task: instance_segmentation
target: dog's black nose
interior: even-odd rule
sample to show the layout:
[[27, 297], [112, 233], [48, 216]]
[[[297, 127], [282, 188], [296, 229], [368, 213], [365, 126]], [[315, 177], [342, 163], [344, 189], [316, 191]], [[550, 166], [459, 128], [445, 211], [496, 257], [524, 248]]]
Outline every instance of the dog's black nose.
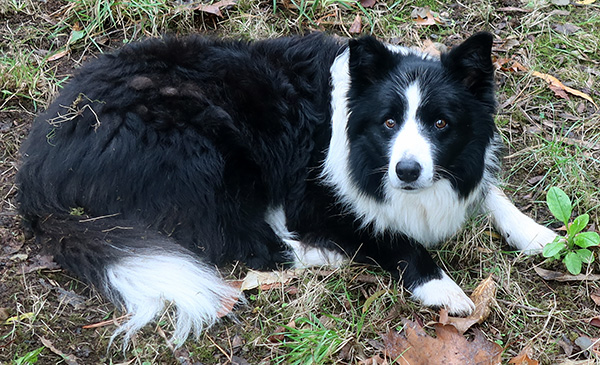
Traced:
[[397, 163], [396, 168], [396, 173], [399, 179], [404, 182], [409, 183], [416, 181], [419, 177], [422, 169], [421, 165], [417, 162], [413, 160], [404, 160]]

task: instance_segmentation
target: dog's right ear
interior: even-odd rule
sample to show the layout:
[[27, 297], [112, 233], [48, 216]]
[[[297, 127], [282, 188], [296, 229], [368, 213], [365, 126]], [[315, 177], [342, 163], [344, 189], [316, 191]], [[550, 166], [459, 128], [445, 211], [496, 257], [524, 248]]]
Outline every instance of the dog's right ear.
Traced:
[[364, 88], [369, 86], [379, 80], [385, 78], [388, 73], [395, 65], [395, 59], [394, 55], [387, 47], [372, 36], [365, 36], [357, 39], [353, 39], [349, 41], [349, 70], [352, 84]]

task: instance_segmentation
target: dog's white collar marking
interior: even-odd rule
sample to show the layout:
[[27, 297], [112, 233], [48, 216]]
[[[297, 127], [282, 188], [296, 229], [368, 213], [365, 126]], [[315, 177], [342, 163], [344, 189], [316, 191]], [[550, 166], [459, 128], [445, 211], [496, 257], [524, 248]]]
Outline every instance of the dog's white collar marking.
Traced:
[[[430, 187], [417, 192], [407, 192], [391, 187], [388, 178], [384, 182], [385, 201], [380, 202], [360, 191], [350, 176], [349, 159], [349, 143], [347, 137], [347, 126], [349, 114], [347, 95], [350, 88], [349, 61], [349, 50], [346, 50], [336, 58], [330, 69], [332, 81], [331, 105], [332, 111], [332, 136], [323, 167], [323, 181], [334, 189], [340, 202], [359, 218], [363, 225], [373, 224], [376, 230], [380, 232], [387, 231], [404, 233], [428, 247], [447, 239], [459, 230], [468, 216], [471, 208], [481, 196], [481, 186], [466, 199], [460, 199], [450, 182], [444, 179], [438, 180]], [[407, 49], [394, 47], [393, 51], [404, 54], [410, 53]]]

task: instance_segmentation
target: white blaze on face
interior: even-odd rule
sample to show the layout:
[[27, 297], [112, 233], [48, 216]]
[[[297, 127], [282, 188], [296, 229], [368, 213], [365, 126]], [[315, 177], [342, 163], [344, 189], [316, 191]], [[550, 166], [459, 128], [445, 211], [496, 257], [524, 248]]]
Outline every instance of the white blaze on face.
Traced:
[[[424, 188], [432, 185], [434, 172], [433, 153], [433, 148], [430, 142], [426, 137], [423, 132], [417, 116], [417, 111], [420, 105], [422, 98], [418, 83], [414, 81], [405, 91], [405, 98], [407, 102], [407, 106], [403, 122], [400, 129], [392, 141], [390, 153], [390, 160], [388, 168], [388, 176], [391, 187], [396, 188], [410, 187], [415, 188]], [[420, 174], [417, 180], [411, 183], [404, 182], [397, 176], [396, 167], [400, 161], [413, 161], [419, 164], [421, 168]]]

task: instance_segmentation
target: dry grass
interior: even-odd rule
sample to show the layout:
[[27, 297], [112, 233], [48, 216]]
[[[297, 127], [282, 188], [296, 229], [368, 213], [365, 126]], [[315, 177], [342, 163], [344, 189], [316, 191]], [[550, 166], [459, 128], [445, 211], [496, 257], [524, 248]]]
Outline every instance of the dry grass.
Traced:
[[[325, 0], [272, 2], [243, 0], [219, 17], [184, 8], [180, 3], [135, 0], [126, 7], [123, 2], [92, 0], [34, 2], [29, 0], [8, 0], [0, 5], [0, 90], [0, 207], [0, 242], [0, 363], [10, 363], [42, 347], [37, 363], [58, 363], [62, 359], [40, 342], [49, 339], [62, 353], [77, 356], [79, 363], [229, 363], [243, 359], [253, 364], [289, 363], [322, 348], [323, 363], [354, 363], [380, 352], [380, 334], [400, 326], [404, 318], [428, 323], [438, 314], [411, 301], [403, 289], [375, 268], [348, 267], [333, 271], [313, 270], [300, 273], [291, 284], [268, 290], [249, 292], [246, 304], [235, 310], [236, 319], [226, 319], [206, 332], [197, 342], [189, 341], [175, 353], [164, 341], [173, 324], [169, 313], [143, 331], [125, 355], [117, 346], [105, 352], [114, 324], [83, 330], [82, 326], [118, 318], [119, 312], [91, 289], [59, 270], [33, 270], [25, 274], [22, 268], [31, 268], [40, 250], [32, 240], [26, 240], [15, 212], [13, 177], [17, 167], [18, 148], [35, 114], [46, 106], [72, 69], [100, 50], [106, 51], [136, 39], [168, 33], [198, 32], [252, 39], [323, 30], [342, 36], [349, 36], [349, 28], [358, 13], [362, 18], [364, 31], [392, 42], [421, 47], [427, 39], [450, 46], [478, 30], [492, 30], [497, 36], [496, 57], [510, 57], [532, 70], [549, 73], [600, 101], [600, 65], [598, 61], [600, 38], [599, 5], [558, 7], [542, 0], [525, 3], [509, 0], [452, 2], [441, 0], [417, 1], [417, 6], [427, 5], [453, 21], [448, 27], [416, 27], [409, 17], [413, 7], [403, 2], [380, 2], [368, 10], [344, 1]], [[490, 317], [480, 327], [489, 339], [505, 346], [504, 362], [531, 344], [533, 357], [545, 364], [557, 364], [568, 360], [595, 361], [594, 355], [575, 346], [569, 358], [564, 351], [579, 337], [600, 338], [598, 330], [587, 322], [599, 312], [589, 295], [599, 290], [597, 282], [545, 282], [532, 269], [536, 265], [565, 271], [560, 265], [544, 262], [540, 256], [526, 256], [512, 252], [498, 239], [486, 217], [475, 218], [466, 229], [434, 253], [445, 268], [467, 292], [492, 273], [498, 283], [497, 302]], [[558, 185], [576, 200], [577, 213], [589, 213], [597, 231], [599, 219], [600, 115], [591, 104], [572, 95], [568, 101], [555, 96], [543, 81], [526, 72], [497, 71], [500, 111], [497, 121], [508, 148], [503, 184], [518, 206], [542, 223], [554, 223], [542, 201], [549, 186]], [[320, 336], [337, 345], [329, 351], [311, 342]], [[573, 24], [581, 29], [575, 34], [562, 34], [555, 26]], [[235, 266], [230, 277], [241, 277], [244, 271]], [[271, 336], [285, 331], [285, 344]], [[63, 52], [63, 56], [51, 62], [47, 58]], [[598, 262], [587, 270], [598, 272]], [[4, 325], [6, 317], [17, 319]]]

